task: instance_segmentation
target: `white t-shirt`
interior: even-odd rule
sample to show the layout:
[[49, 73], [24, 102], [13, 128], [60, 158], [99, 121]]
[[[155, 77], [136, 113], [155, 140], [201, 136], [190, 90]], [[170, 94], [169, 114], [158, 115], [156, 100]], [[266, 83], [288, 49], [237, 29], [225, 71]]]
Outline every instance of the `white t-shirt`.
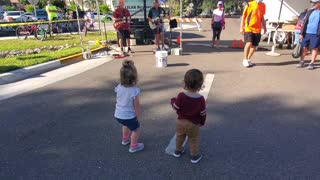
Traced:
[[213, 15], [212, 15], [214, 19], [214, 22], [220, 22], [222, 20], [224, 11], [222, 10], [216, 9], [213, 11]]
[[125, 87], [120, 84], [115, 88], [116, 95], [117, 93], [116, 100], [116, 107], [114, 116], [117, 118], [122, 119], [131, 119], [135, 117], [136, 117], [136, 113], [134, 109], [134, 99], [140, 94], [140, 90], [139, 88], [135, 86], [131, 87]]

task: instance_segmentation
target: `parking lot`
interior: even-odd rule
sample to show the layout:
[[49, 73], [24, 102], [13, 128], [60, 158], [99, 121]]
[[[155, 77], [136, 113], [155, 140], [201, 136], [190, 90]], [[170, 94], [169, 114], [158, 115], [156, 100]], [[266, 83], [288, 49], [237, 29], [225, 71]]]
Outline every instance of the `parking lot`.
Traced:
[[[320, 114], [318, 108], [320, 104], [319, 88], [320, 76], [320, 68], [310, 71], [305, 68], [299, 69], [295, 67], [297, 60], [291, 57], [291, 50], [275, 50], [282, 55], [275, 57], [267, 56], [265, 51], [258, 51], [252, 59], [257, 65], [252, 68], [242, 68], [242, 49], [231, 48], [233, 40], [242, 38], [238, 31], [239, 27], [239, 19], [229, 18], [226, 23], [226, 30], [221, 34], [223, 48], [215, 49], [210, 47], [211, 35], [209, 19], [203, 22], [203, 31], [199, 32], [195, 29], [185, 30], [183, 37], [183, 56], [168, 56], [168, 67], [162, 68], [155, 67], [155, 57], [152, 53], [153, 45], [138, 46], [132, 47], [135, 52], [130, 58], [136, 63], [139, 76], [138, 86], [142, 89], [141, 102], [143, 110], [141, 122], [141, 140], [146, 146], [142, 152], [130, 154], [127, 147], [121, 146], [121, 128], [114, 118], [115, 95], [114, 88], [118, 83], [122, 59], [115, 59], [71, 77], [41, 87], [0, 102], [1, 125], [0, 130], [0, 161], [1, 167], [0, 176], [6, 179], [65, 179], [69, 180], [88, 179], [235, 179], [319, 179], [320, 145], [318, 141], [320, 122]], [[179, 159], [163, 153], [175, 131], [175, 123], [176, 115], [169, 104], [170, 99], [183, 90], [181, 83], [184, 73], [191, 68], [198, 68], [205, 74], [215, 74], [213, 84], [209, 92], [207, 102], [207, 123], [201, 130], [201, 151], [204, 157], [198, 165], [190, 164], [189, 151]], [[25, 88], [30, 88], [37, 80], [49, 78], [50, 74], [42, 74], [28, 79]], [[8, 90], [18, 83], [0, 87], [0, 91]], [[75, 64], [64, 68], [75, 69], [80, 66]], [[86, 62], [82, 60], [82, 67], [86, 67]], [[271, 47], [263, 41], [262, 46]], [[52, 72], [54, 78], [59, 73]], [[59, 72], [68, 70], [61, 68]], [[89, 62], [100, 61], [96, 59]]]

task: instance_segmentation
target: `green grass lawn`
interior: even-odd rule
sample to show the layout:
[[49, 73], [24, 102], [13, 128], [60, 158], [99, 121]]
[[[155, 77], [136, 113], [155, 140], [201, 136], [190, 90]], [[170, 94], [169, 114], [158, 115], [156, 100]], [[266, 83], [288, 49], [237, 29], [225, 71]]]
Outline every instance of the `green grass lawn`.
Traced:
[[[17, 69], [26, 67], [46, 62], [82, 52], [80, 44], [80, 39], [79, 35], [60, 35], [53, 37], [48, 37], [48, 39], [44, 41], [38, 41], [33, 38], [29, 38], [25, 40], [20, 40], [16, 39], [10, 40], [0, 40], [1, 47], [0, 45], [0, 51], [18, 50], [22, 50], [39, 48], [45, 46], [47, 47], [52, 46], [72, 45], [76, 44], [76, 46], [66, 49], [54, 51], [43, 50], [41, 53], [37, 54], [26, 55], [7, 58], [0, 58], [0, 73], [3, 73]], [[102, 36], [97, 33], [89, 33], [86, 37], [82, 36], [86, 48], [89, 41], [105, 40], [105, 36], [102, 32]], [[108, 32], [107, 37], [108, 40], [116, 40], [116, 32]], [[101, 46], [94, 43], [92, 45], [91, 42], [89, 46], [91, 50]]]

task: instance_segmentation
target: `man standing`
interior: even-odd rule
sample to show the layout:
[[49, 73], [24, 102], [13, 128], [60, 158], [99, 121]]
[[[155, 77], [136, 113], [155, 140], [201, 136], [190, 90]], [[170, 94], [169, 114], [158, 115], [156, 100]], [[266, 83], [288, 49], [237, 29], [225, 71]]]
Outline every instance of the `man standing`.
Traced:
[[49, 22], [50, 30], [50, 35], [52, 35], [52, 25], [51, 21], [59, 19], [58, 18], [58, 14], [57, 7], [53, 5], [52, 5], [50, 1], [47, 1], [47, 7], [46, 5], [45, 9], [48, 15], [48, 19], [50, 23]]
[[[148, 15], [149, 25], [155, 35], [155, 40], [156, 50], [160, 50], [160, 37], [161, 39], [161, 43], [163, 46], [164, 42], [163, 23], [163, 18], [165, 14], [164, 9], [160, 7], [159, 1], [157, 0], [154, 1], [154, 6], [150, 9]], [[164, 47], [161, 48], [164, 49]]]
[[308, 11], [305, 18], [303, 23], [303, 27], [301, 31], [302, 45], [303, 48], [304, 46], [304, 50], [301, 56], [301, 60], [297, 66], [299, 68], [304, 67], [305, 63], [305, 56], [307, 52], [309, 46], [312, 50], [311, 57], [311, 61], [309, 65], [308, 64], [308, 69], [311, 70], [315, 69], [314, 64], [317, 57], [320, 46], [320, 31], [319, 27], [320, 23], [320, 0], [312, 0], [310, 1], [313, 5], [313, 8], [309, 10]]
[[132, 51], [130, 47], [130, 23], [131, 19], [129, 10], [126, 7], [125, 9], [125, 4], [124, 0], [119, 0], [119, 5], [116, 10], [115, 10], [113, 15], [114, 17], [114, 26], [117, 31], [119, 39], [119, 45], [121, 49], [121, 52], [124, 53], [123, 44], [123, 40], [126, 40], [126, 43], [128, 48], [128, 52], [131, 52], [132, 54]]
[[266, 7], [262, 0], [251, 0], [245, 8], [243, 13], [240, 32], [244, 35], [244, 39], [246, 43], [244, 49], [244, 54], [243, 63], [242, 63], [244, 67], [250, 67], [254, 66], [254, 62], [253, 64], [250, 59], [253, 55], [256, 49], [256, 48], [259, 44], [261, 37], [261, 30], [263, 26], [264, 34], [266, 31], [266, 23], [264, 17], [266, 11]]

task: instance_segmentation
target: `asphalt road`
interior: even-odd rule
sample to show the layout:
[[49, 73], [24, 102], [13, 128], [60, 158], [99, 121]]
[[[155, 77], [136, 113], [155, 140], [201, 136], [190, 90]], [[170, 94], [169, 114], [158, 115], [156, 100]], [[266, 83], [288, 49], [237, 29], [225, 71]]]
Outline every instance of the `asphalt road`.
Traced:
[[[113, 117], [115, 102], [114, 87], [118, 84], [121, 60], [114, 60], [84, 73], [47, 86], [0, 102], [0, 179], [9, 180], [13, 179], [22, 180], [58, 180], [143, 179], [246, 179], [320, 179], [320, 144], [317, 139], [320, 135], [320, 112], [318, 108], [320, 104], [319, 87], [320, 77], [319, 62], [317, 70], [298, 69], [294, 66], [298, 61], [291, 59], [290, 50], [276, 50], [283, 55], [276, 57], [265, 56], [266, 51], [258, 51], [252, 59], [257, 65], [253, 68], [245, 68], [241, 67], [242, 49], [221, 48], [219, 51], [203, 45], [188, 45], [188, 43], [209, 44], [211, 33], [208, 24], [203, 23], [204, 32], [188, 30], [184, 36], [184, 56], [168, 56], [168, 68], [155, 68], [155, 58], [151, 52], [152, 46], [139, 46], [132, 48], [136, 51], [131, 59], [135, 61], [139, 74], [139, 86], [142, 90], [141, 99], [143, 114], [141, 121], [141, 140], [145, 145], [145, 151], [130, 155], [127, 147], [121, 146], [121, 128]], [[207, 100], [208, 112], [207, 123], [201, 130], [201, 150], [204, 158], [196, 165], [190, 163], [189, 151], [179, 159], [166, 155], [164, 151], [175, 131], [175, 115], [169, 104], [169, 100], [183, 90], [181, 83], [184, 73], [191, 68], [197, 68], [206, 73], [215, 73], [215, 78]], [[241, 38], [238, 32], [239, 19], [227, 19], [227, 29], [222, 33], [223, 45], [231, 45], [232, 40]]]

